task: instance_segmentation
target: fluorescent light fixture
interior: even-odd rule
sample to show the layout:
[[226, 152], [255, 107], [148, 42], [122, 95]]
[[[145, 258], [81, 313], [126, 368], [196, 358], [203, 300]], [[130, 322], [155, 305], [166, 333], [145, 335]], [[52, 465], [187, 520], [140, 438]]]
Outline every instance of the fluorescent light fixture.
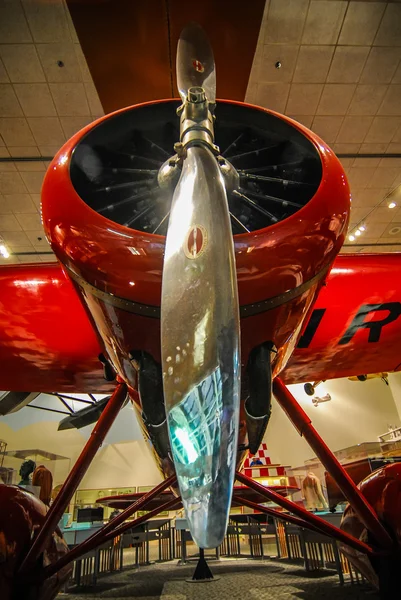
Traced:
[[355, 236], [353, 235], [349, 235], [349, 239], [350, 241], [354, 241], [355, 240]]
[[364, 232], [366, 230], [366, 226], [364, 225], [360, 225], [358, 229], [360, 230], [358, 231]]
[[392, 201], [392, 203], [391, 201], [388, 205], [388, 209], [389, 208], [391, 209], [396, 207], [397, 205], [396, 203]]
[[355, 231], [355, 236], [360, 236], [362, 232], [358, 229]]

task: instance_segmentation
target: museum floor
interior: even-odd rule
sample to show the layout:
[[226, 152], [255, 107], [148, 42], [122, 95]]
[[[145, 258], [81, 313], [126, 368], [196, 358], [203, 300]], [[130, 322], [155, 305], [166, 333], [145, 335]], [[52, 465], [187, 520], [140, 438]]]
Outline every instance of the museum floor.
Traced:
[[338, 577], [327, 573], [322, 576], [307, 576], [302, 568], [295, 566], [289, 566], [273, 560], [262, 561], [237, 559], [224, 559], [218, 562], [214, 561], [209, 562], [217, 581], [202, 583], [190, 583], [185, 580], [191, 577], [196, 563], [183, 566], [178, 566], [176, 561], [137, 568], [129, 566], [119, 573], [102, 577], [98, 581], [96, 588], [87, 588], [77, 593], [59, 594], [57, 600], [89, 600], [96, 598], [155, 600], [205, 600], [217, 598], [221, 600], [240, 600], [301, 599], [310, 600], [323, 598], [329, 600], [366, 599], [377, 600], [379, 596], [367, 586], [347, 583], [343, 586], [339, 585]]

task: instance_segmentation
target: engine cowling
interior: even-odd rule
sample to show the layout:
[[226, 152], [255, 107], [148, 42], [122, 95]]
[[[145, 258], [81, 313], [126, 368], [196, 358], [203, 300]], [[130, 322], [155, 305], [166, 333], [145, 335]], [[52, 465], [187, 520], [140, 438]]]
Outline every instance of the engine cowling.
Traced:
[[[171, 470], [166, 433], [159, 435], [165, 425], [160, 413], [161, 394], [160, 373], [152, 379], [157, 403], [148, 402], [141, 392], [141, 374], [160, 366], [160, 306], [164, 245], [173, 186], [164, 184], [164, 178], [159, 176], [162, 165], [174, 168], [174, 143], [179, 140], [176, 100], [166, 100], [127, 108], [100, 119], [75, 135], [58, 153], [49, 168], [42, 191], [42, 210], [44, 227], [53, 250], [74, 282], [102, 342], [105, 354], [115, 369], [129, 384], [132, 396], [137, 397], [148, 436], [159, 434], [158, 454], [165, 473]], [[257, 348], [273, 348], [273, 376], [284, 367], [300, 335], [303, 324], [321, 285], [343, 243], [349, 218], [350, 192], [342, 167], [335, 155], [318, 137], [295, 121], [267, 110], [239, 103], [219, 101], [216, 108], [215, 140], [220, 148], [219, 164], [226, 183], [234, 240], [241, 320], [241, 354], [244, 373], [250, 356]], [[245, 444], [246, 432], [244, 412], [239, 443]], [[247, 398], [249, 386], [246, 375], [243, 379], [243, 399]]]

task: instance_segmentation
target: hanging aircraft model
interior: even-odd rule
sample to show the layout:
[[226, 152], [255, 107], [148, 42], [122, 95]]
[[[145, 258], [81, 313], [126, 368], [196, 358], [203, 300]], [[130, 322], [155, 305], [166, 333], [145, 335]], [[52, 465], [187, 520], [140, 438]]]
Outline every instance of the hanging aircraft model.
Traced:
[[[74, 559], [163, 510], [184, 506], [193, 538], [202, 549], [217, 547], [224, 538], [235, 479], [255, 492], [254, 501], [272, 500], [288, 511], [284, 519], [334, 537], [384, 595], [395, 588], [400, 562], [400, 467], [384, 468], [357, 488], [321, 439], [285, 384], [400, 369], [401, 279], [390, 275], [401, 267], [400, 255], [338, 256], [346, 234], [350, 209], [350, 192], [340, 161], [322, 140], [297, 122], [268, 110], [231, 101], [216, 101], [214, 55], [202, 30], [192, 23], [182, 31], [177, 54], [177, 78], [181, 100], [156, 101], [120, 110], [87, 126], [62, 147], [48, 169], [42, 192], [42, 215], [45, 232], [60, 264], [0, 267], [3, 328], [0, 335], [1, 389], [17, 391], [113, 392], [77, 462], [49, 511], [28, 493], [15, 486], [0, 486], [0, 589], [3, 600], [26, 597], [43, 600], [54, 598]], [[70, 552], [55, 528], [123, 403], [129, 394], [165, 479], [163, 483], [131, 503], [97, 533]], [[271, 392], [316, 453], [350, 504], [341, 530], [239, 472], [246, 450], [257, 451], [270, 417]], [[284, 515], [242, 497], [241, 503], [282, 519]], [[126, 523], [129, 516], [156, 503], [149, 514]]]

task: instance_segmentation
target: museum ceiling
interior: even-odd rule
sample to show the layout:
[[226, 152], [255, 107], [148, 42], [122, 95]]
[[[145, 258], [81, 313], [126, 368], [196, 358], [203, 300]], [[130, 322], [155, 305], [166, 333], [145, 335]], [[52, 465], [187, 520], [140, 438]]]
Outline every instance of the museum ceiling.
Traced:
[[[401, 2], [325, 0], [258, 0], [247, 4], [238, 0], [209, 1], [198, 4], [196, 18], [206, 29], [215, 51], [218, 74], [218, 96], [247, 101], [282, 112], [311, 128], [327, 142], [341, 158], [350, 182], [353, 198], [351, 234], [360, 226], [365, 229], [353, 241], [347, 240], [344, 252], [389, 252], [401, 250], [401, 202], [396, 189], [401, 183]], [[13, 254], [2, 262], [41, 262], [53, 258], [41, 228], [39, 210], [41, 184], [49, 159], [72, 134], [104, 113], [133, 103], [175, 95], [175, 44], [182, 26], [194, 18], [192, 4], [179, 0], [150, 0], [146, 2], [91, 0], [52, 0], [0, 0], [0, 157], [10, 159], [0, 163], [0, 236]], [[23, 157], [36, 157], [45, 159], [33, 162], [10, 160]]]

